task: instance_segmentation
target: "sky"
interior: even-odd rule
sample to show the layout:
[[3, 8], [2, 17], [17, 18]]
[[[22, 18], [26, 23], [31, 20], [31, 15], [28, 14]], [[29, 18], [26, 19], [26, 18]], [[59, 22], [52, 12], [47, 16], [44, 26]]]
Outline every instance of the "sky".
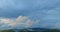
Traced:
[[[0, 29], [4, 28], [5, 29], [7, 28], [7, 29], [10, 29], [10, 28], [23, 28], [24, 27], [25, 28], [25, 27], [44, 27], [44, 28], [57, 28], [57, 29], [60, 29], [60, 25], [59, 24], [60, 24], [60, 0], [0, 0], [0, 22], [2, 23], [0, 25], [1, 28]], [[18, 25], [18, 23], [20, 24]], [[33, 23], [31, 24], [31, 23]], [[21, 24], [22, 23], [22, 24]], [[22, 25], [22, 26], [21, 26]]]

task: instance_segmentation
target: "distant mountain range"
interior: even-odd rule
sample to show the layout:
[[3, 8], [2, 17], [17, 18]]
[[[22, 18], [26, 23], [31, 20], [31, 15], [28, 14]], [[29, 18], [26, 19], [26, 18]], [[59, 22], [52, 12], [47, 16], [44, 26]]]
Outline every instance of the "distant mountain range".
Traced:
[[60, 30], [56, 29], [52, 29], [42, 28], [27, 28], [23, 29], [16, 29], [4, 30], [0, 30], [0, 32], [60, 32]]

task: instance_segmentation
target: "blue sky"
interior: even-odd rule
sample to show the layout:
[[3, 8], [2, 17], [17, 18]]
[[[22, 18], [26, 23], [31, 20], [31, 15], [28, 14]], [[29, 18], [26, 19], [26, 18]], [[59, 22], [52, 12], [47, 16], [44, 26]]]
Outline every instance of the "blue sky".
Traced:
[[[15, 21], [16, 20], [18, 16], [22, 16], [24, 17], [31, 18], [29, 19], [38, 23], [39, 24], [35, 24], [30, 27], [41, 27], [54, 28], [60, 28], [60, 24], [59, 26], [60, 22], [60, 0], [0, 0], [0, 18], [5, 19], [7, 19], [5, 18], [11, 19]], [[7, 25], [4, 24], [3, 26], [5, 27]], [[2, 25], [1, 27], [3, 28]], [[18, 27], [20, 27], [19, 25]], [[23, 25], [24, 27], [24, 24]]]

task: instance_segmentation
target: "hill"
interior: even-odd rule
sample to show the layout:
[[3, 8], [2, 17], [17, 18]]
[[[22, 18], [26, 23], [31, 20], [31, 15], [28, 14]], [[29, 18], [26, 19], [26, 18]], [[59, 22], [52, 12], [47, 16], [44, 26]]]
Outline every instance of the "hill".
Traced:
[[0, 32], [60, 32], [60, 30], [56, 29], [52, 29], [40, 28], [27, 28], [23, 29], [16, 29], [4, 30], [0, 30]]

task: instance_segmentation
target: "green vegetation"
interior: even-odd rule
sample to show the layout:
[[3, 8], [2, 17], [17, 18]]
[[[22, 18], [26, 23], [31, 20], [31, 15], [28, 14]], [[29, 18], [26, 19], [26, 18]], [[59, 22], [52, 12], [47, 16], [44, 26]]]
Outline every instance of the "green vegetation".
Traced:
[[33, 32], [27, 29], [21, 29], [23, 30], [19, 30], [19, 32]]
[[60, 32], [60, 30], [54, 29], [51, 29], [47, 30], [42, 32]]
[[60, 30], [56, 29], [52, 29], [42, 30], [35, 31], [37, 30], [33, 31], [26, 29], [21, 29], [23, 30], [19, 30], [19, 32], [60, 32]]
[[[50, 29], [44, 30], [40, 30], [36, 31], [38, 30], [34, 30], [24, 29], [20, 29], [22, 30], [18, 30], [18, 32], [60, 32], [60, 30], [54, 29]], [[0, 32], [16, 32], [13, 30], [0, 30]]]
[[10, 30], [0, 30], [0, 32], [14, 32], [16, 31]]

